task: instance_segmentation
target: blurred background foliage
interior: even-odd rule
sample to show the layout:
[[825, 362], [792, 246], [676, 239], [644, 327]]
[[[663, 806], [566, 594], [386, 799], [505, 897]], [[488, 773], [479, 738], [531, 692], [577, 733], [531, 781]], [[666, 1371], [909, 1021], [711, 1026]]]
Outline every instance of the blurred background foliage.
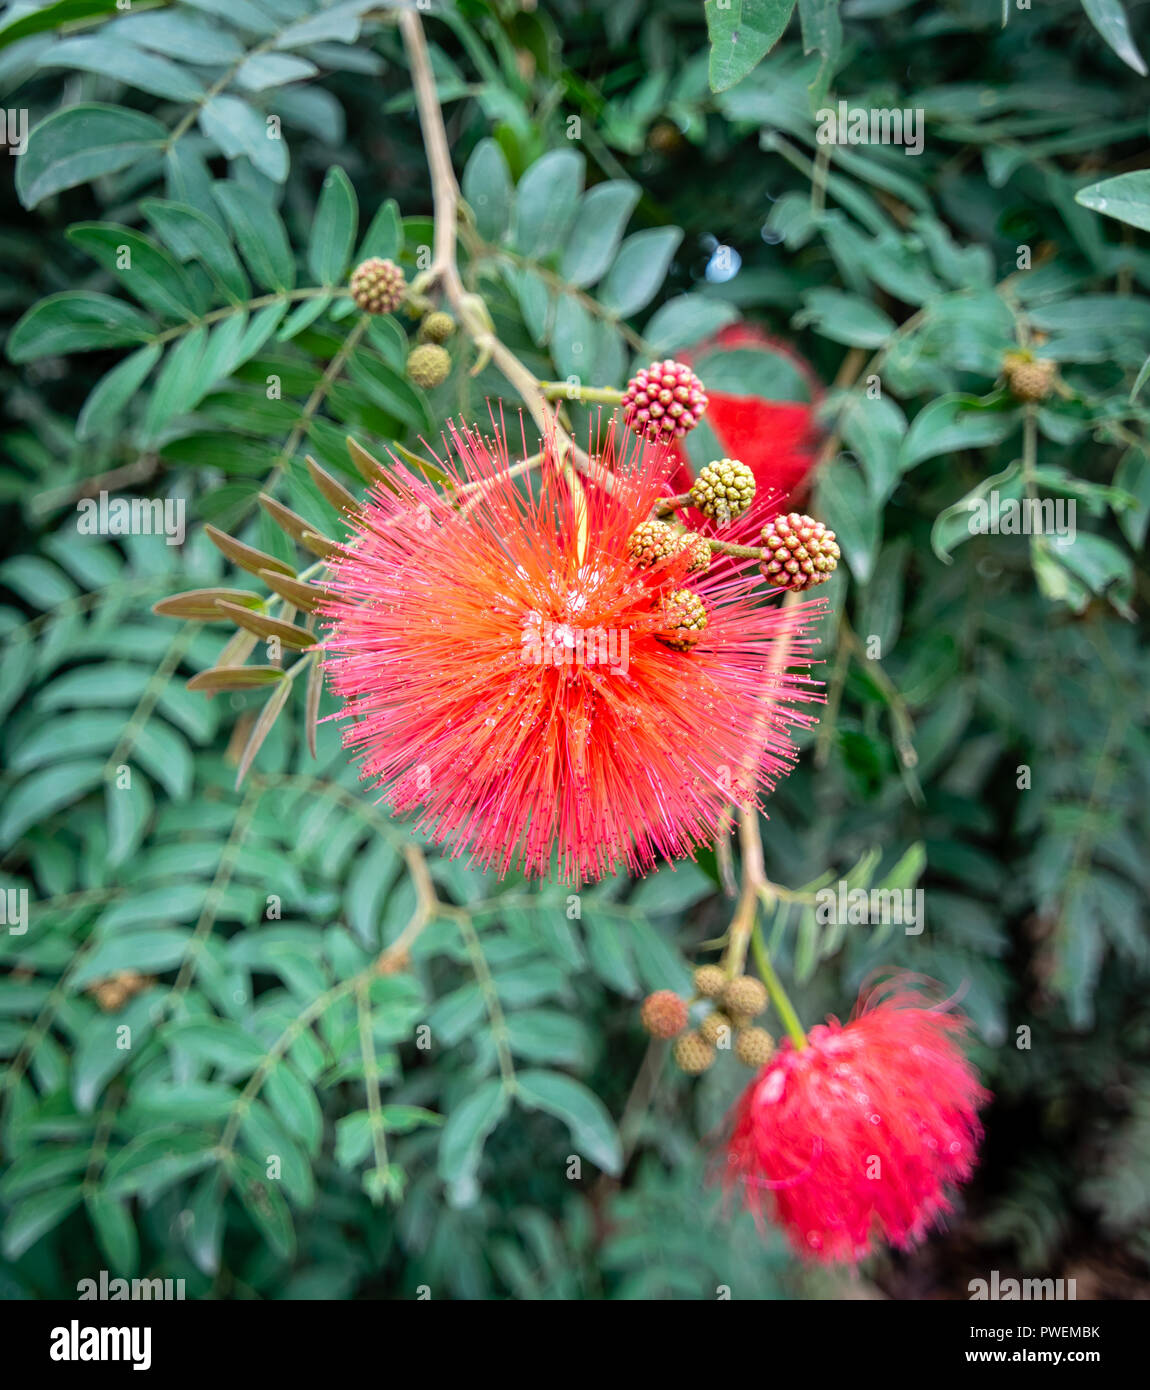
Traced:
[[[714, 859], [583, 891], [488, 878], [428, 856], [357, 787], [317, 693], [273, 674], [275, 719], [263, 690], [206, 698], [184, 682], [219, 661], [226, 630], [151, 614], [173, 592], [236, 582], [202, 525], [213, 523], [300, 573], [311, 562], [258, 502], [264, 490], [322, 532], [336, 515], [305, 454], [355, 494], [364, 488], [344, 437], [382, 455], [514, 391], [456, 342], [451, 378], [428, 396], [402, 373], [410, 319], [362, 320], [340, 286], [362, 255], [396, 256], [413, 276], [432, 239], [427, 171], [394, 12], [370, 0], [181, 0], [171, 3], [10, 5], [0, 17], [0, 105], [29, 112], [29, 144], [1, 184], [0, 301], [11, 326], [0, 371], [4, 397], [2, 888], [30, 894], [27, 933], [1, 932], [3, 1295], [64, 1298], [95, 1272], [186, 1278], [189, 1296], [603, 1298], [836, 1296], [959, 1297], [990, 1269], [1079, 1278], [1079, 1297], [1145, 1296], [1150, 1244], [1150, 958], [1146, 930], [1150, 664], [1139, 639], [1150, 481], [1142, 384], [1150, 337], [1145, 29], [1114, 0], [921, 4], [892, 0], [737, 5], [744, 43], [714, 0], [435, 1], [423, 16], [471, 226], [462, 266], [505, 340], [538, 376], [620, 386], [638, 362], [691, 345], [741, 316], [791, 338], [830, 386], [818, 421], [828, 442], [812, 509], [837, 529], [845, 554], [820, 631], [829, 702], [763, 826], [770, 877], [790, 889], [853, 872], [852, 882], [917, 882], [926, 892], [926, 931], [826, 927], [783, 898], [770, 934], [806, 1021], [847, 1012], [875, 966], [905, 966], [962, 995], [993, 1102], [983, 1165], [948, 1229], [911, 1257], [877, 1256], [859, 1282], [805, 1269], [704, 1184], [724, 1112], [748, 1076], [727, 1056], [698, 1083], [676, 1075], [636, 1025], [641, 994], [676, 987], [731, 916]], [[188, 499], [188, 541], [77, 535], [76, 500], [99, 492]], [[995, 489], [1077, 501], [1078, 539], [969, 535], [964, 500]], [[817, 144], [816, 110], [834, 103], [925, 112], [925, 150]], [[1002, 385], [1002, 353], [1014, 347], [1057, 361], [1062, 390], [1026, 409]], [[372, 963], [421, 912], [436, 919], [388, 974]], [[292, 618], [296, 609], [241, 573], [259, 611]]]

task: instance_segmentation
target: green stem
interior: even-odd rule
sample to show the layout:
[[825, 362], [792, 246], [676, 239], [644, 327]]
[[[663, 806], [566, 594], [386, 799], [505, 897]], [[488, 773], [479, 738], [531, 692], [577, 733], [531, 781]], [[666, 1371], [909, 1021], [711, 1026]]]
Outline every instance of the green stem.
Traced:
[[343, 287], [325, 287], [321, 286], [269, 293], [243, 302], [233, 303], [188, 320], [174, 327], [155, 334], [146, 340], [148, 344], [162, 344], [186, 334], [196, 328], [216, 323], [240, 313], [245, 313], [281, 302], [289, 303], [328, 296], [334, 299], [350, 297], [350, 289]]
[[603, 387], [591, 387], [565, 382], [540, 381], [539, 386], [547, 400], [566, 400], [583, 403], [618, 405], [622, 402], [624, 393], [618, 389]]
[[381, 1183], [385, 1182], [389, 1161], [385, 1128], [382, 1115], [379, 1075], [372, 1031], [372, 1021], [369, 994], [370, 984], [365, 976], [361, 976], [356, 986], [357, 1022], [361, 1045], [361, 1052], [364, 1068], [364, 1079], [375, 1164]]
[[797, 1013], [774, 969], [764, 941], [761, 926], [756, 922], [752, 934], [751, 943], [756, 965], [776, 1010], [796, 1048], [801, 1050], [807, 1046], [807, 1040]]

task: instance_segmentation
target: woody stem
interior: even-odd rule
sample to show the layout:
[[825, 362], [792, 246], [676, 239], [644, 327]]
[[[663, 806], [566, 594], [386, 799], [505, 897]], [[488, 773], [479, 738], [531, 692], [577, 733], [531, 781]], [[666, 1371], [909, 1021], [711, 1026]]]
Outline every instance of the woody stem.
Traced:
[[761, 548], [725, 542], [712, 538], [708, 538], [712, 550], [738, 558], [747, 558], [761, 561], [767, 558], [767, 552]]
[[473, 342], [479, 354], [479, 362], [492, 361], [507, 381], [517, 390], [544, 438], [553, 438], [559, 455], [568, 459], [577, 470], [594, 477], [604, 491], [611, 492], [614, 481], [609, 471], [588, 458], [563, 428], [532, 371], [498, 338], [481, 297], [466, 292], [457, 263], [457, 238], [461, 197], [455, 174], [424, 31], [419, 14], [411, 8], [401, 10], [398, 22], [408, 60], [432, 186], [434, 225], [433, 259], [427, 286], [437, 282], [455, 313], [461, 329]]
[[757, 811], [752, 807], [744, 807], [740, 809], [739, 831], [740, 847], [742, 855], [742, 882], [739, 897], [729, 931], [727, 947], [723, 959], [723, 967], [732, 978], [743, 973], [752, 933], [756, 923], [761, 888], [767, 883]]
[[691, 505], [691, 494], [687, 493], [667, 499], [662, 499], [655, 505], [654, 513], [657, 518]]

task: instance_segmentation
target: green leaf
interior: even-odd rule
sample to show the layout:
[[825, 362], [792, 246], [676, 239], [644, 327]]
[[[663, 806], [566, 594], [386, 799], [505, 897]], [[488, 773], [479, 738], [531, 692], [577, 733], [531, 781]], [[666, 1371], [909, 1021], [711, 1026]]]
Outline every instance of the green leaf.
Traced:
[[551, 335], [551, 353], [560, 378], [573, 376], [585, 381], [596, 379], [595, 349], [597, 330], [595, 322], [584, 304], [572, 295], [560, 294], [557, 298], [554, 323]]
[[[669, 988], [689, 996], [691, 992], [691, 973], [665, 933], [643, 919], [635, 919], [632, 928], [632, 947], [636, 963], [645, 983], [652, 990]], [[708, 886], [713, 887], [708, 879]]]
[[986, 478], [964, 497], [939, 513], [932, 527], [931, 544], [934, 553], [946, 563], [951, 563], [951, 552], [955, 547], [975, 534], [973, 523], [975, 504], [984, 499], [993, 491], [998, 492], [1002, 500], [1015, 500], [1021, 496], [1022, 489], [1021, 468], [1015, 461], [1000, 473]]
[[141, 210], [157, 233], [180, 261], [198, 260], [230, 299], [237, 303], [247, 301], [251, 292], [251, 287], [231, 243], [220, 224], [196, 208], [179, 202], [155, 199], [143, 199], [140, 204]]
[[682, 239], [683, 233], [678, 227], [659, 227], [634, 233], [623, 242], [602, 287], [600, 298], [604, 306], [621, 317], [628, 317], [646, 306], [661, 288], [671, 261]]
[[119, 416], [143, 383], [162, 354], [159, 344], [148, 344], [126, 358], [104, 376], [88, 396], [78, 418], [76, 432], [78, 440], [86, 440], [107, 432], [116, 426]]
[[48, 31], [55, 31], [64, 25], [95, 16], [113, 13], [117, 9], [115, 0], [58, 0], [30, 12], [19, 13], [0, 26], [0, 49], [25, 37]]
[[214, 1276], [219, 1271], [224, 1222], [223, 1202], [225, 1191], [222, 1173], [218, 1170], [206, 1174], [197, 1187], [188, 1207], [192, 1219], [185, 1234], [189, 1253], [196, 1267], [208, 1276]]
[[1114, 485], [1137, 499], [1137, 506], [1124, 508], [1117, 513], [1118, 523], [1129, 544], [1136, 549], [1140, 549], [1145, 539], [1150, 511], [1150, 459], [1142, 448], [1131, 448], [1123, 458], [1114, 476]]
[[120, 787], [109, 781], [105, 787], [106, 818], [108, 833], [107, 859], [110, 865], [120, 865], [139, 848], [151, 818], [155, 802], [148, 781], [138, 771], [128, 787]]
[[[98, 1015], [86, 1025], [74, 1054], [71, 1078], [71, 1091], [74, 1104], [81, 1113], [87, 1114], [92, 1111], [110, 1079], [124, 1069], [151, 1033], [153, 1025], [150, 1013], [153, 1002], [144, 994], [134, 999], [117, 1015]], [[181, 1113], [180, 1120], [188, 1118]]]
[[322, 1113], [312, 1086], [301, 1078], [293, 1066], [282, 1058], [269, 1074], [263, 1091], [272, 1108], [291, 1134], [300, 1139], [313, 1157], [318, 1153], [323, 1129]]
[[[223, 19], [245, 31], [265, 37], [275, 35], [279, 22], [266, 10], [248, 0], [185, 0], [189, 5], [210, 15]], [[284, 11], [290, 11], [294, 6], [284, 6]]]
[[804, 54], [818, 52], [823, 59], [817, 76], [811, 85], [811, 91], [816, 103], [824, 99], [842, 47], [842, 25], [839, 13], [839, 0], [798, 0]]
[[484, 1142], [508, 1109], [508, 1098], [500, 1078], [491, 1078], [476, 1086], [447, 1118], [439, 1143], [438, 1172], [443, 1181], [449, 1183], [464, 1183], [473, 1178], [479, 1163]]
[[701, 294], [691, 293], [672, 297], [651, 317], [643, 331], [643, 336], [651, 352], [657, 356], [690, 346], [740, 318], [736, 306], [725, 301], [709, 298]]
[[1136, 170], [1092, 184], [1079, 190], [1074, 199], [1083, 206], [1143, 230], [1150, 230], [1150, 170]]
[[895, 331], [894, 321], [882, 310], [863, 297], [829, 289], [816, 289], [804, 293], [804, 309], [793, 319], [796, 327], [814, 326], [815, 331], [831, 341], [846, 345], [873, 348], [884, 346]]
[[[286, 141], [274, 135], [275, 127], [269, 127], [262, 115], [246, 102], [234, 96], [216, 95], [200, 108], [198, 117], [201, 131], [229, 159], [246, 156], [255, 168], [279, 184], [286, 179], [288, 171], [288, 151]], [[250, 203], [253, 196], [246, 189], [243, 197]], [[220, 185], [216, 184], [217, 196]]]
[[12, 330], [6, 345], [9, 358], [16, 363], [28, 362], [42, 357], [137, 344], [153, 336], [153, 325], [137, 309], [109, 296], [87, 291], [67, 291], [42, 299], [23, 315]]
[[128, 19], [118, 20], [103, 27], [102, 34], [124, 38], [137, 46], [158, 52], [186, 63], [201, 65], [229, 65], [242, 58], [244, 50], [232, 33], [194, 15], [182, 11], [164, 10], [134, 14]]
[[153, 927], [143, 931], [126, 932], [108, 937], [97, 944], [70, 978], [68, 987], [73, 993], [81, 990], [93, 981], [105, 978], [123, 970], [133, 970], [143, 973], [159, 973], [174, 968], [184, 959], [192, 934], [184, 928]]
[[0, 564], [0, 582], [19, 595], [32, 606], [40, 610], [46, 610], [68, 601], [78, 594], [76, 586], [60, 568], [43, 557], [31, 554], [14, 556]]
[[622, 1145], [616, 1126], [605, 1106], [584, 1084], [563, 1074], [545, 1071], [526, 1071], [517, 1074], [517, 1095], [521, 1102], [531, 1108], [539, 1108], [561, 1120], [568, 1126], [575, 1146], [589, 1159], [608, 1174], [619, 1175], [623, 1165]]
[[168, 129], [152, 117], [120, 107], [83, 102], [54, 111], [30, 132], [26, 152], [16, 166], [16, 188], [23, 207], [32, 208], [53, 194], [138, 163], [146, 155], [159, 152], [168, 140]]
[[940, 397], [929, 404], [914, 418], [903, 442], [899, 463], [900, 471], [904, 472], [929, 458], [954, 451], [976, 449], [1001, 442], [1018, 426], [1018, 416], [1014, 410], [987, 409], [980, 398], [957, 393]]
[[159, 56], [143, 51], [121, 37], [114, 38], [96, 34], [90, 36], [66, 38], [51, 45], [39, 60], [37, 66], [41, 68], [66, 67], [100, 74], [155, 96], [181, 102], [195, 102], [204, 96], [204, 89], [186, 68]]
[[556, 297], [554, 292], [538, 273], [525, 267], [509, 273], [509, 277], [514, 285], [521, 312], [527, 329], [535, 343], [541, 346], [547, 342], [551, 333]]
[[819, 481], [819, 513], [835, 533], [845, 558], [856, 580], [865, 585], [870, 578], [880, 537], [881, 521], [876, 499], [869, 495], [861, 472], [840, 459], [835, 461], [824, 470]]
[[505, 157], [497, 142], [489, 137], [483, 139], [477, 144], [464, 169], [461, 189], [463, 197], [474, 213], [479, 234], [486, 242], [497, 243], [502, 240], [510, 220], [513, 188]]
[[286, 319], [276, 335], [277, 341], [282, 342], [290, 341], [298, 335], [325, 313], [332, 303], [334, 296], [329, 294], [310, 299], [306, 299], [299, 303]]
[[217, 1018], [204, 1018], [189, 1021], [168, 1029], [165, 1035], [165, 1041], [178, 1049], [189, 1053], [198, 1059], [219, 1067], [230, 1076], [247, 1075], [263, 1060], [264, 1050], [260, 1042], [231, 1021]]
[[147, 405], [142, 428], [145, 438], [154, 439], [171, 418], [189, 409], [198, 397], [201, 366], [207, 341], [207, 331], [201, 324], [173, 345], [159, 372]]
[[1063, 565], [1095, 594], [1102, 594], [1114, 586], [1109, 596], [1120, 611], [1126, 612], [1127, 603], [1132, 586], [1132, 563], [1128, 554], [1118, 545], [1104, 536], [1079, 532], [1075, 537], [1056, 538], [1050, 542], [1050, 549]]
[[379, 207], [363, 239], [355, 258], [357, 264], [370, 257], [377, 257], [393, 260], [399, 256], [404, 244], [403, 224], [397, 203], [393, 200], [388, 200]]
[[267, 1180], [277, 1187], [281, 1182], [284, 1191], [293, 1203], [307, 1208], [315, 1202], [315, 1183], [311, 1165], [303, 1151], [277, 1119], [263, 1100], [253, 1099], [242, 1111], [240, 1135], [250, 1155], [265, 1172], [272, 1159], [279, 1161], [280, 1171], [276, 1176], [269, 1176]]
[[610, 180], [596, 185], [581, 196], [568, 241], [564, 249], [559, 272], [563, 279], [577, 287], [584, 288], [597, 283], [607, 271], [615, 256], [626, 225], [640, 197], [641, 190], [637, 184], [627, 180]]
[[61, 1179], [86, 1170], [91, 1153], [85, 1146], [62, 1148], [54, 1145], [50, 1147], [33, 1147], [9, 1164], [0, 1183], [0, 1200], [9, 1205], [14, 1199], [40, 1188], [58, 1185]]
[[560, 149], [545, 154], [527, 169], [517, 186], [512, 243], [523, 255], [536, 260], [542, 259], [559, 248], [566, 238], [577, 208], [584, 177], [584, 158], [575, 151]]
[[136, 1228], [126, 1203], [99, 1192], [87, 1194], [85, 1204], [100, 1248], [106, 1260], [110, 1274], [118, 1279], [132, 1277], [138, 1268], [139, 1250]]
[[336, 1121], [336, 1144], [335, 1148], [336, 1162], [343, 1168], [354, 1169], [367, 1157], [372, 1148], [371, 1115], [366, 1109], [349, 1113]]
[[43, 822], [56, 812], [82, 798], [103, 780], [104, 760], [97, 759], [63, 764], [48, 768], [23, 780], [7, 796], [0, 818], [0, 847], [8, 848], [32, 825]]
[[1120, 59], [1141, 76], [1147, 76], [1147, 67], [1132, 39], [1125, 9], [1119, 0], [1082, 0], [1084, 10], [1093, 25], [1108, 45]]
[[36, 649], [31, 641], [9, 643], [6, 648], [4, 660], [0, 665], [0, 717], [5, 716], [27, 688], [35, 672]]
[[240, 184], [232, 181], [221, 181], [213, 184], [213, 191], [226, 217], [250, 271], [258, 283], [278, 291], [294, 289], [296, 281], [295, 261], [283, 222], [275, 208], [252, 197], [251, 193]]
[[1, 1245], [6, 1258], [16, 1260], [47, 1233], [58, 1225], [81, 1202], [82, 1188], [77, 1184], [34, 1194], [15, 1204], [4, 1227]]
[[238, 313], [214, 325], [210, 331], [196, 375], [195, 392], [189, 404], [189, 408], [198, 402], [241, 364], [240, 350], [247, 329], [248, 317], [246, 313]]
[[276, 40], [276, 48], [293, 48], [332, 40], [349, 45], [354, 43], [359, 36], [362, 15], [375, 6], [363, 0], [346, 0], [307, 16], [284, 29]]
[[587, 951], [591, 966], [599, 977], [620, 993], [633, 997], [640, 993], [640, 985], [634, 970], [629, 940], [619, 929], [618, 921], [595, 911], [585, 918], [583, 924]]
[[119, 279], [122, 286], [150, 310], [166, 317], [193, 320], [208, 307], [181, 266], [152, 241], [129, 228], [111, 223], [80, 223], [68, 228], [67, 238]]
[[902, 442], [907, 429], [906, 418], [898, 404], [885, 395], [875, 398], [856, 393], [845, 408], [842, 420], [843, 442], [861, 458], [869, 490], [879, 506], [886, 501], [900, 477], [900, 457]]
[[214, 1162], [216, 1158], [212, 1136], [201, 1132], [168, 1129], [149, 1133], [134, 1139], [112, 1156], [104, 1171], [104, 1189], [110, 1197], [123, 1197], [138, 1194], [150, 1200], [186, 1177]]
[[340, 167], [332, 167], [326, 174], [313, 225], [307, 256], [309, 269], [318, 283], [333, 286], [344, 278], [356, 232], [358, 216], [357, 200], [349, 179]]
[[278, 1182], [267, 1179], [265, 1168], [241, 1156], [237, 1156], [237, 1167], [239, 1171], [238, 1189], [245, 1208], [260, 1232], [267, 1240], [273, 1252], [283, 1259], [292, 1259], [296, 1248], [296, 1239], [291, 1213]]
[[513, 1052], [537, 1063], [549, 1063], [579, 1067], [589, 1065], [591, 1048], [589, 1030], [580, 1020], [569, 1015], [546, 1009], [523, 1009], [510, 1014], [507, 1022], [508, 1040]]
[[432, 430], [425, 398], [403, 375], [368, 352], [358, 351], [353, 354], [348, 366], [348, 374], [355, 383], [362, 387], [379, 406], [416, 432]]
[[382, 945], [381, 928], [382, 909], [395, 877], [396, 855], [386, 840], [379, 839], [357, 856], [348, 878], [344, 895], [344, 908], [349, 926], [363, 944], [377, 948]]
[[424, 1108], [411, 1105], [394, 1104], [381, 1106], [381, 1118], [387, 1132], [406, 1133], [423, 1126], [440, 1127], [444, 1122], [443, 1116]]
[[236, 357], [237, 363], [245, 362], [255, 355], [276, 330], [286, 315], [289, 307], [286, 302], [278, 302], [266, 306], [253, 316], [238, 347]]
[[235, 80], [238, 86], [250, 91], [261, 91], [314, 76], [318, 71], [316, 65], [306, 59], [285, 54], [253, 53], [239, 68]]
[[718, 0], [706, 0], [705, 11], [711, 48], [709, 68], [709, 80], [712, 91], [719, 92], [729, 89], [750, 73], [766, 55], [785, 31], [794, 7], [794, 0]]
[[437, 1045], [452, 1047], [464, 1037], [477, 1025], [484, 1015], [484, 1001], [482, 993], [477, 984], [469, 983], [435, 1001], [428, 1020], [432, 1036]]

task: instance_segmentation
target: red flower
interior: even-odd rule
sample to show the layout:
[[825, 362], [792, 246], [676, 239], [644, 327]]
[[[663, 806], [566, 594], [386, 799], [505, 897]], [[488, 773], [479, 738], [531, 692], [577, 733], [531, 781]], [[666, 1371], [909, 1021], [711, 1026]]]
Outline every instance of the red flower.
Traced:
[[[765, 587], [751, 561], [723, 575], [687, 573], [692, 554], [684, 549], [652, 568], [637, 566], [628, 553], [628, 539], [662, 492], [671, 463], [665, 451], [635, 440], [618, 456], [610, 435], [601, 462], [614, 471], [613, 492], [587, 487], [584, 511], [564, 481], [549, 442], [540, 475], [509, 479], [506, 443], [451, 428], [455, 460], [439, 463], [453, 483], [447, 493], [396, 464], [391, 491], [377, 487], [354, 522], [355, 535], [334, 563], [326, 670], [349, 719], [343, 739], [361, 758], [362, 772], [398, 812], [418, 807], [415, 825], [481, 866], [582, 880], [689, 854], [714, 838], [723, 810], [733, 799], [756, 799], [790, 768], [794, 755], [786, 726], [811, 722], [794, 704], [814, 698], [808, 678], [771, 670], [785, 649], [790, 666], [810, 657], [805, 632], [819, 604], [784, 610], [761, 602]], [[746, 730], [759, 721], [768, 730], [763, 757], [749, 768]]]
[[[776, 512], [790, 510], [806, 495], [809, 475], [819, 448], [820, 432], [814, 416], [824, 390], [812, 368], [786, 344], [750, 324], [738, 323], [729, 325], [690, 351], [678, 351], [678, 360], [694, 369], [705, 383], [709, 404], [704, 423], [718, 440], [718, 449], [708, 452], [707, 429], [701, 429], [676, 446], [681, 466], [670, 482], [675, 495], [687, 492], [697, 471], [714, 457], [733, 457], [748, 465], [756, 477], [756, 503], [727, 539], [741, 540], [755, 532]], [[692, 512], [692, 523], [703, 521]]]
[[758, 1215], [765, 1205], [799, 1252], [817, 1260], [855, 1262], [869, 1253], [877, 1240], [905, 1249], [920, 1240], [951, 1208], [949, 1190], [971, 1176], [981, 1131], [976, 1108], [989, 1098], [958, 1044], [967, 1026], [960, 1016], [922, 1005], [905, 989], [882, 1001], [861, 1003], [853, 1020], [844, 1027], [834, 1020], [810, 1030], [807, 1048], [795, 1049], [788, 1041], [760, 1072], [735, 1107], [725, 1175], [729, 1185], [740, 1184], [747, 1204]]

